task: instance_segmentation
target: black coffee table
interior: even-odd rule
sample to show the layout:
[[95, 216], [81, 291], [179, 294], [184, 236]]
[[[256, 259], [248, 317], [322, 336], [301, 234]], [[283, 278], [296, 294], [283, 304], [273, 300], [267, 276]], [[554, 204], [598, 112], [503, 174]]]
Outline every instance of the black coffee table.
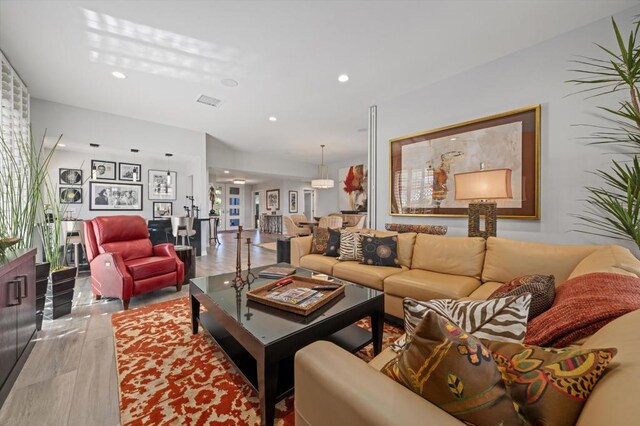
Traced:
[[[262, 425], [272, 425], [275, 417], [275, 404], [293, 391], [293, 364], [295, 352], [305, 346], [317, 340], [328, 340], [354, 353], [373, 341], [375, 355], [381, 351], [384, 316], [383, 292], [339, 280], [346, 284], [344, 295], [306, 317], [259, 304], [246, 298], [246, 288], [239, 292], [230, 285], [235, 273], [207, 277], [193, 278], [189, 287], [193, 333], [197, 335], [199, 323], [213, 337], [229, 359], [239, 370], [248, 384], [258, 392], [260, 398]], [[356, 327], [355, 322], [366, 317], [371, 317], [372, 332]], [[274, 280], [258, 278], [251, 286], [253, 290]], [[314, 272], [298, 267], [296, 275], [312, 276]], [[206, 312], [200, 312], [200, 305], [205, 306]], [[278, 266], [291, 266], [281, 262]], [[256, 276], [262, 268], [254, 270]]]

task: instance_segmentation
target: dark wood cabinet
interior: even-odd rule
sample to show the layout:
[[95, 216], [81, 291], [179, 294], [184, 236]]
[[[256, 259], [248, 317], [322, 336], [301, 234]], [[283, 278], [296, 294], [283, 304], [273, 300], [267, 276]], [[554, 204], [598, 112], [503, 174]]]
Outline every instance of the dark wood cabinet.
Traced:
[[0, 260], [0, 404], [1, 406], [31, 350], [36, 329], [35, 261], [35, 249], [31, 249], [12, 254], [7, 254], [6, 258]]

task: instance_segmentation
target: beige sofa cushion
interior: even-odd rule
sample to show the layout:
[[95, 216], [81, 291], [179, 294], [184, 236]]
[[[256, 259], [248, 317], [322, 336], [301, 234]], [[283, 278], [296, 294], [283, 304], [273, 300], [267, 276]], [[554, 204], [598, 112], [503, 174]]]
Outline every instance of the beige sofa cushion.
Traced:
[[401, 265], [411, 269], [412, 255], [413, 257], [414, 246], [416, 239], [416, 233], [402, 233], [398, 235], [398, 241], [397, 245], [398, 255], [398, 259]]
[[631, 276], [640, 276], [640, 261], [633, 256], [629, 250], [623, 247], [615, 245], [608, 245], [598, 249], [586, 257], [578, 264], [569, 277], [569, 279], [590, 273], [599, 272], [608, 272]]
[[403, 297], [410, 297], [419, 300], [427, 301], [426, 300], [447, 298], [456, 299], [467, 296], [481, 285], [480, 281], [472, 277], [445, 274], [417, 269], [413, 269], [407, 271], [392, 275], [384, 280], [384, 289], [386, 294]]
[[300, 258], [300, 266], [318, 272], [330, 275], [332, 275], [334, 266], [340, 262], [335, 257], [327, 256], [319, 254], [310, 254]]
[[409, 269], [405, 267], [396, 268], [396, 267], [375, 266], [367, 265], [354, 261], [337, 262], [333, 267], [333, 276], [342, 279], [366, 286], [374, 289], [383, 290], [383, 283], [384, 279], [392, 275]]
[[640, 322], [640, 310], [636, 310], [617, 319], [599, 330], [584, 343], [583, 348], [605, 348], [612, 347], [617, 348], [618, 352], [609, 366], [608, 371], [599, 381], [584, 406], [577, 424], [578, 426], [613, 425], [625, 425], [638, 424], [638, 384], [640, 380], [640, 333], [636, 330]]
[[419, 269], [446, 274], [467, 276], [479, 279], [481, 275], [485, 252], [485, 239], [478, 237], [473, 238], [467, 237], [450, 237], [425, 234], [417, 234], [411, 265], [411, 269]]
[[474, 291], [470, 294], [468, 298], [474, 300], [484, 300], [488, 299], [490, 295], [494, 293], [494, 292], [505, 283], [495, 282], [486, 282], [481, 285]]
[[482, 278], [483, 282], [495, 281], [500, 282], [506, 282], [521, 276], [535, 274], [554, 274], [556, 287], [566, 281], [573, 270], [583, 259], [599, 248], [598, 246], [578, 246], [525, 242], [517, 241], [494, 237], [490, 237], [487, 241], [487, 246]]

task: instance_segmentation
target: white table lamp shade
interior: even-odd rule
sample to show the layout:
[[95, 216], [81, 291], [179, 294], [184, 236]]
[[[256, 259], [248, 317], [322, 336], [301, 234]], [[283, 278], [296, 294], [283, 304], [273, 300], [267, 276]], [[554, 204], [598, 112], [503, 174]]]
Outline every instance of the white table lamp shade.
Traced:
[[455, 200], [484, 200], [507, 199], [512, 198], [511, 177], [512, 169], [494, 169], [492, 170], [482, 170], [456, 174], [454, 175], [455, 187]]

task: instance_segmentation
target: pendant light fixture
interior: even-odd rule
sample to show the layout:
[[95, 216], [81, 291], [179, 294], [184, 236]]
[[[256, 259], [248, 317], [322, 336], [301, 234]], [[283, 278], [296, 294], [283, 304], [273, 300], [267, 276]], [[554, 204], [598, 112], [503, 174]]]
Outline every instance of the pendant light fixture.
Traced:
[[170, 158], [174, 155], [170, 153], [165, 153], [165, 155], [167, 158], [167, 162], [168, 166], [167, 171], [167, 184], [170, 185], [171, 185], [171, 181], [170, 162]]
[[[133, 169], [132, 177], [134, 182], [137, 182], [139, 178], [138, 173], [138, 168], [134, 166]], [[133, 163], [136, 164], [137, 156], [138, 151], [139, 153], [139, 149], [131, 149], [131, 151], [133, 154]]]
[[[92, 159], [91, 164], [91, 177], [93, 180], [97, 179], [97, 167]], [[93, 157], [95, 158], [96, 156], [96, 152], [97, 148], [101, 145], [93, 143], [90, 143], [90, 147], [92, 148], [94, 153]]]
[[326, 189], [334, 187], [334, 181], [328, 177], [328, 168], [324, 164], [324, 150], [325, 146], [323, 143], [321, 146], [322, 153], [321, 156], [321, 164], [319, 167], [319, 178], [311, 180], [311, 187], [319, 189]]

